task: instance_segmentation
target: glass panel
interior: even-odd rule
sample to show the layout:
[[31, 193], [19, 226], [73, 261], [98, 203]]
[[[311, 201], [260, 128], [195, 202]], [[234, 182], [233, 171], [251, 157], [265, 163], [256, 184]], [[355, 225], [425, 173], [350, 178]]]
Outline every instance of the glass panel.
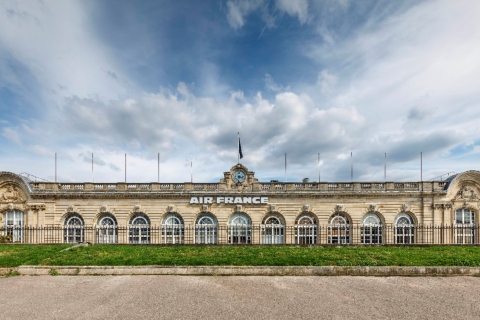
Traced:
[[216, 220], [211, 214], [205, 214], [198, 217], [195, 229], [195, 244], [217, 244], [217, 227]]
[[80, 216], [76, 215], [71, 215], [73, 216], [68, 217], [66, 221], [65, 220], [64, 233], [64, 242], [67, 243], [80, 243], [84, 241], [84, 235], [83, 220]]
[[107, 244], [110, 243], [117, 243], [117, 231], [118, 233], [115, 216], [109, 214], [108, 215], [104, 215], [98, 220], [97, 227], [97, 243]]
[[131, 218], [129, 226], [129, 243], [134, 244], [150, 244], [150, 223], [148, 217], [142, 214], [137, 214]]
[[183, 243], [184, 236], [184, 232], [183, 219], [177, 214], [169, 214], [164, 218], [162, 225], [162, 234], [163, 242], [167, 244], [179, 244]]

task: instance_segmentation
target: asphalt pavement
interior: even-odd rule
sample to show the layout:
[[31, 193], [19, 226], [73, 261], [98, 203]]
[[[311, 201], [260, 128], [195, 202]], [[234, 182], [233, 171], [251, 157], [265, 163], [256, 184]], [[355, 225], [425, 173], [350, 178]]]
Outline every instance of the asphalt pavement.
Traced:
[[309, 277], [220, 276], [16, 276], [0, 279], [0, 319], [453, 319], [480, 319], [480, 278], [474, 277]]

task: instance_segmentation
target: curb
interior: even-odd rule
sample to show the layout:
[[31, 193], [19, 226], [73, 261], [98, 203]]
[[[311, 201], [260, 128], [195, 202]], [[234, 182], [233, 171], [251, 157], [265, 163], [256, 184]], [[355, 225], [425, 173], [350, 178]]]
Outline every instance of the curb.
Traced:
[[79, 275], [83, 276], [100, 275], [183, 275], [206, 276], [381, 276], [381, 277], [392, 276], [480, 276], [480, 267], [410, 267], [388, 266], [373, 267], [369, 266], [311, 266], [261, 266], [257, 267], [241, 266], [20, 266], [16, 268], [8, 268], [0, 269], [0, 275], [6, 275], [15, 271], [22, 275], [36, 276], [41, 275]]

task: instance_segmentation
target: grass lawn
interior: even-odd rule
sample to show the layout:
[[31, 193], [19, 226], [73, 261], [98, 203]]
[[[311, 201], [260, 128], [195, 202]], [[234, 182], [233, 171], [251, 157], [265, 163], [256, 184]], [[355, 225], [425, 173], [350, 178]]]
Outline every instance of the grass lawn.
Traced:
[[191, 266], [209, 265], [224, 266], [234, 265], [239, 266], [480, 266], [480, 246], [431, 246], [427, 247], [377, 246], [316, 247], [294, 246], [176, 246], [106, 245], [83, 246], [64, 251], [61, 251], [73, 245], [6, 245], [0, 244], [0, 267], [15, 267], [21, 265], [51, 265], [62, 266], [66, 265], [81, 266], [85, 265], [100, 266], [108, 265], [115, 266], [123, 265], [130, 266], [140, 265]]

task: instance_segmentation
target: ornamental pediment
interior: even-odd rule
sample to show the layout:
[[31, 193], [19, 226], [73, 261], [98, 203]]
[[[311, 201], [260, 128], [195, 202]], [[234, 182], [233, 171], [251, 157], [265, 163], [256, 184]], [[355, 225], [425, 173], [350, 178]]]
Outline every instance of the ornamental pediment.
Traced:
[[21, 203], [25, 202], [25, 198], [22, 194], [18, 187], [12, 184], [8, 184], [0, 188], [0, 203]]
[[473, 200], [477, 200], [479, 192], [477, 187], [472, 184], [464, 183], [461, 187], [457, 193], [455, 197], [455, 200], [468, 200], [472, 201]]
[[227, 189], [242, 191], [243, 190], [251, 190], [251, 185], [259, 180], [254, 177], [254, 172], [249, 171], [246, 167], [239, 163], [231, 168], [229, 172], [224, 172], [224, 178], [220, 180], [220, 183], [226, 183]]

